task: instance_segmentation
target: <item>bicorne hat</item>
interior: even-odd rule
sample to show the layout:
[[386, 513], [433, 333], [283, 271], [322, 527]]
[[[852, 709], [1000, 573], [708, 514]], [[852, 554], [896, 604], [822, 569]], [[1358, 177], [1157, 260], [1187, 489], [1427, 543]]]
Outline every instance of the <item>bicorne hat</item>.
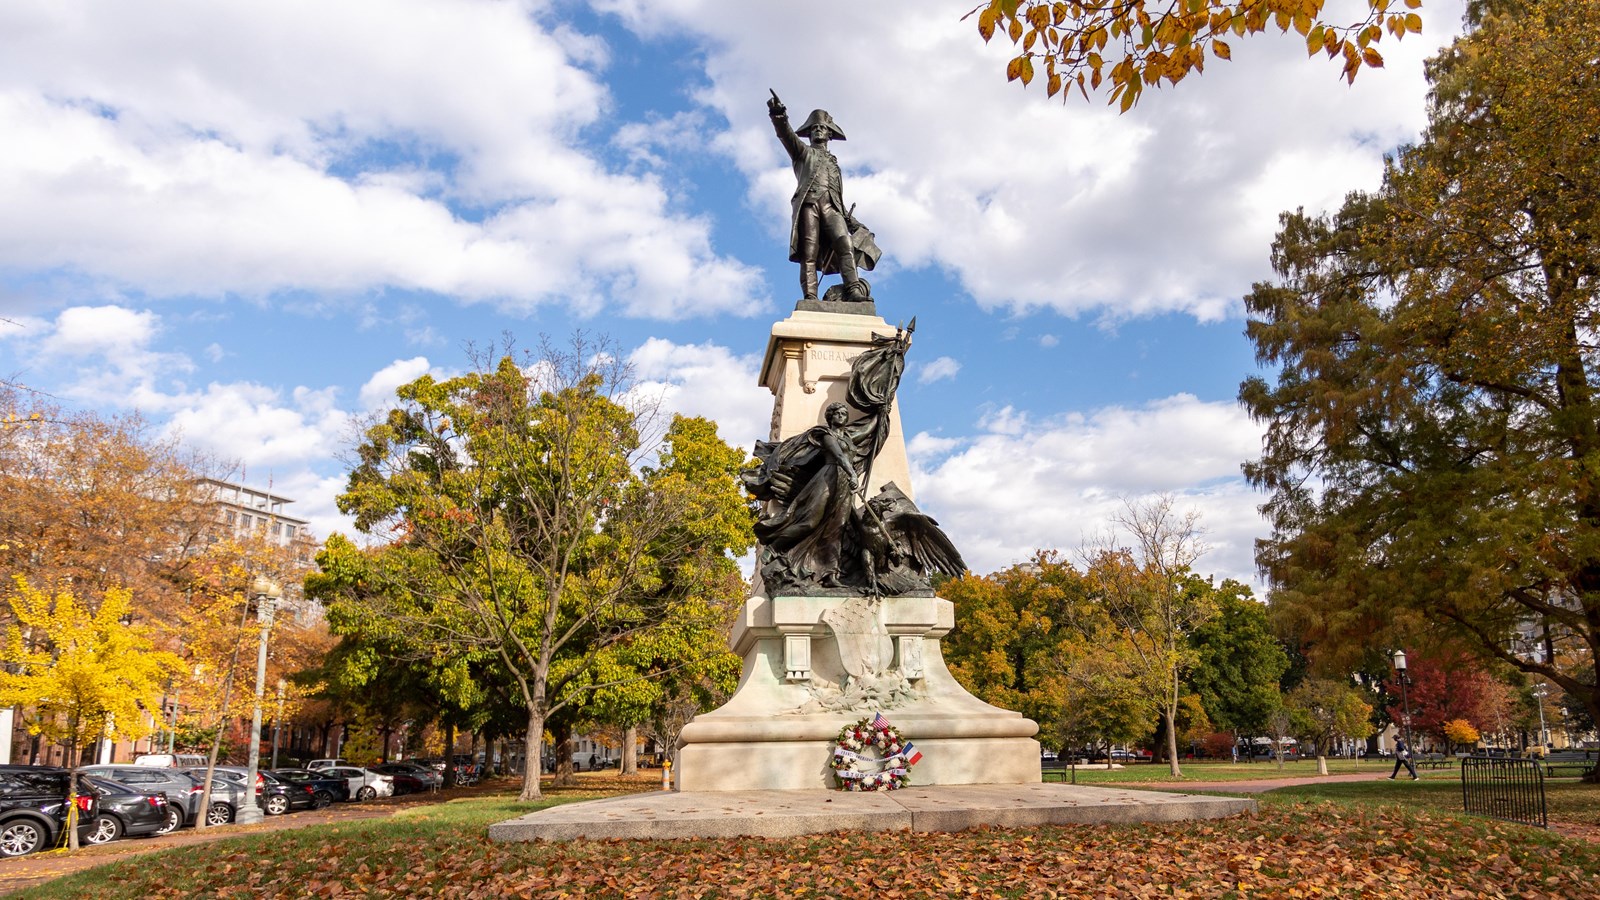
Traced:
[[841, 141], [846, 140], [845, 134], [834, 121], [829, 113], [822, 109], [814, 109], [802, 125], [794, 132], [799, 136], [810, 138], [812, 130], [819, 127], [825, 128], [831, 134], [832, 139]]

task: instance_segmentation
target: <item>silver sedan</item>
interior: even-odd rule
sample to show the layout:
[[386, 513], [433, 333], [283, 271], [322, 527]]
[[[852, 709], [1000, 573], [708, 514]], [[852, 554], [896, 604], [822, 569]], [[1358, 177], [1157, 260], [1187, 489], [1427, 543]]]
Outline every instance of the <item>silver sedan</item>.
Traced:
[[392, 777], [363, 768], [351, 766], [336, 766], [319, 769], [319, 774], [345, 778], [348, 784], [350, 801], [366, 801], [381, 797], [391, 797], [394, 793], [394, 786]]

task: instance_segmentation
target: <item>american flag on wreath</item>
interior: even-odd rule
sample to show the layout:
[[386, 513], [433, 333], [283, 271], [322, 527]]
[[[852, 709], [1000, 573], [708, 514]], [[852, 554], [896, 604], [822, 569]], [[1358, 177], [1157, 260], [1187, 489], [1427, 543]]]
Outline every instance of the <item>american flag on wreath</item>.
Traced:
[[906, 742], [904, 745], [900, 754], [908, 766], [916, 764], [922, 757], [921, 752], [914, 747], [910, 742]]
[[891, 726], [890, 722], [879, 712], [875, 716], [871, 724], [873, 728], [882, 731], [888, 730]]

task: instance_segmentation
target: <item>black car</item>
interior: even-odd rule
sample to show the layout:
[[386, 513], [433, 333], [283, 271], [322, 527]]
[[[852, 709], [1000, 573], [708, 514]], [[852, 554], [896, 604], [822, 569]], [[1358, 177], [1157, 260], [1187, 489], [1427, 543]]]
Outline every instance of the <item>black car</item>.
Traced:
[[268, 815], [280, 815], [291, 810], [319, 808], [328, 804], [320, 802], [315, 789], [312, 785], [292, 783], [270, 772], [259, 773], [264, 782], [265, 799], [263, 808]]
[[[296, 808], [310, 808], [313, 804], [310, 792], [293, 788], [262, 770], [256, 772], [255, 802], [268, 815], [280, 815]], [[247, 768], [232, 766], [216, 766], [214, 771], [217, 777], [243, 788], [248, 774]]]
[[[62, 838], [69, 811], [68, 797], [69, 771], [63, 768], [44, 766], [0, 765], [0, 856], [12, 857], [24, 855], [64, 843]], [[80, 779], [77, 803], [77, 826], [79, 841], [85, 843], [93, 830], [98, 812], [98, 799]]]
[[119, 782], [96, 776], [89, 775], [82, 778], [98, 799], [98, 809], [88, 841], [92, 844], [108, 843], [124, 836], [148, 836], [163, 832], [168, 822], [169, 804], [165, 795], [157, 792], [144, 792]]
[[372, 770], [380, 775], [388, 775], [395, 780], [395, 796], [402, 794], [414, 794], [429, 790], [429, 783], [422, 773], [412, 767], [401, 762], [387, 762], [381, 765], [373, 765]]
[[312, 798], [311, 807], [321, 810], [335, 801], [347, 801], [349, 797], [348, 780], [343, 778], [311, 770], [286, 768], [273, 770], [268, 773], [293, 788], [301, 788], [310, 790]]

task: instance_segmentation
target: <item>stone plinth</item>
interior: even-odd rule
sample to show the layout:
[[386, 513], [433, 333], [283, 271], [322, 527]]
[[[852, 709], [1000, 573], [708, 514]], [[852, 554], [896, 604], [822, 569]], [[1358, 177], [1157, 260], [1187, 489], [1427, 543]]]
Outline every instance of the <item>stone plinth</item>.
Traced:
[[845, 793], [833, 791], [757, 791], [713, 794], [661, 793], [639, 794], [558, 806], [490, 826], [489, 838], [499, 842], [616, 838], [627, 839], [726, 838], [744, 836], [783, 837], [848, 830], [920, 832], [957, 831], [985, 825], [1015, 827], [1051, 824], [1095, 824], [1179, 821], [1251, 813], [1258, 807], [1255, 800], [1057, 784], [910, 787], [888, 793]]

